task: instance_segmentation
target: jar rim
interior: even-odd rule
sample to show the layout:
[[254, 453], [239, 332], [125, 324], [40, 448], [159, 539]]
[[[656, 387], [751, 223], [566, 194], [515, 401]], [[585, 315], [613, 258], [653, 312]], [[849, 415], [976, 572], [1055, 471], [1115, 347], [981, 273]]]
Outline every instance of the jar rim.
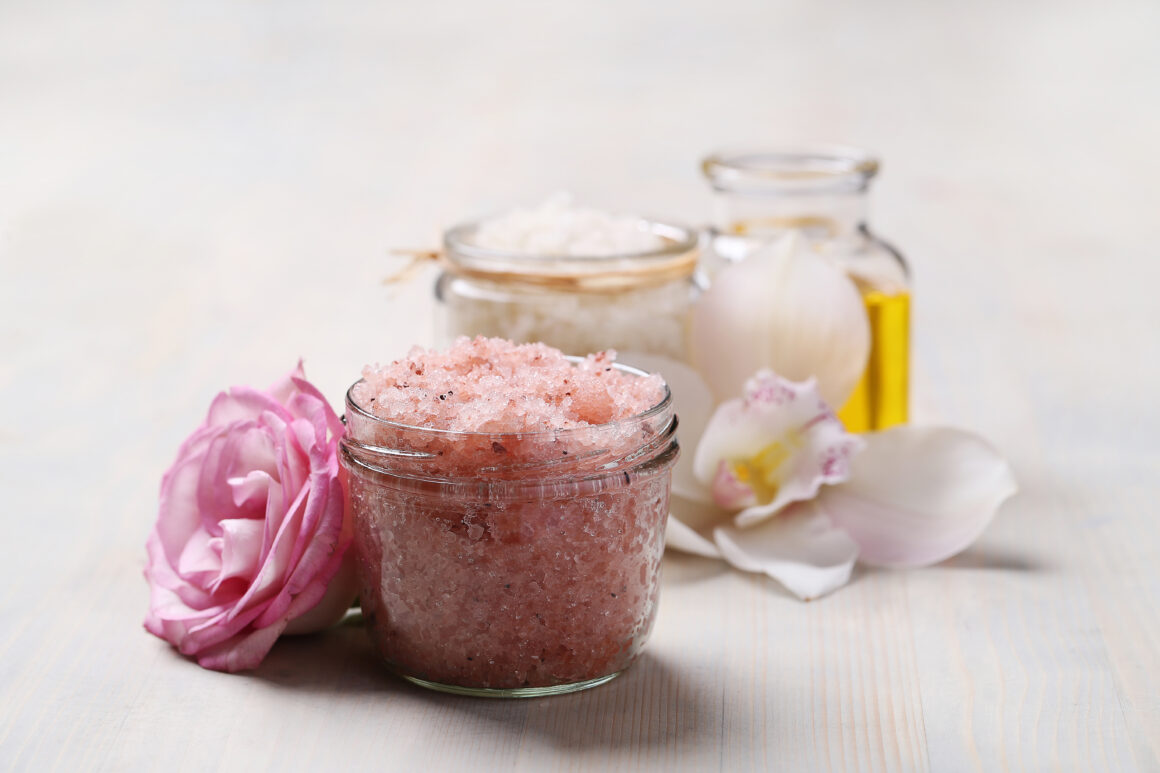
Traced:
[[622, 290], [686, 278], [694, 274], [700, 250], [700, 231], [681, 224], [633, 215], [640, 228], [661, 238], [665, 242], [659, 249], [602, 255], [548, 255], [483, 247], [472, 242], [472, 237], [486, 219], [463, 222], [444, 231], [443, 241], [448, 271], [458, 275], [495, 281], [518, 282], [582, 292], [604, 292]]
[[791, 194], [850, 192], [865, 190], [880, 168], [879, 158], [869, 151], [858, 147], [838, 144], [809, 144], [780, 147], [724, 150], [707, 155], [701, 162], [702, 172], [716, 191], [736, 193]]
[[488, 218], [463, 222], [445, 230], [443, 240], [448, 254], [459, 258], [509, 261], [515, 264], [525, 264], [531, 267], [541, 266], [546, 263], [555, 262], [568, 264], [579, 263], [605, 266], [629, 260], [661, 259], [678, 255], [697, 249], [699, 242], [699, 233], [696, 229], [670, 221], [664, 221], [633, 215], [610, 214], [635, 219], [640, 230], [649, 232], [665, 240], [666, 244], [658, 249], [617, 253], [602, 255], [547, 255], [516, 250], [506, 250], [479, 246], [471, 241], [471, 237]]
[[[633, 477], [667, 469], [680, 453], [676, 437], [677, 423], [671, 391], [666, 383], [661, 400], [644, 411], [616, 421], [555, 430], [504, 433], [466, 432], [416, 426], [379, 418], [354, 402], [352, 386], [347, 393], [347, 430], [339, 441], [344, 465], [386, 477], [417, 490], [457, 492], [467, 496], [497, 498], [531, 495], [539, 497], [551, 488], [556, 494], [629, 485]], [[511, 457], [505, 453], [497, 464], [452, 464], [440, 470], [436, 461], [452, 443], [476, 449], [518, 445], [546, 448], [572, 440], [573, 453]], [[615, 362], [621, 370], [644, 377], [645, 371]], [[376, 440], [374, 429], [387, 433]], [[355, 429], [360, 422], [365, 432]], [[582, 359], [570, 357], [574, 364]]]
[[[529, 432], [480, 432], [451, 430], [413, 425], [382, 418], [370, 412], [357, 403], [353, 395], [353, 390], [366, 379], [360, 379], [348, 388], [345, 398], [346, 409], [371, 422], [373, 426], [379, 426], [395, 430], [419, 433], [441, 438], [510, 439], [523, 439], [575, 437], [582, 433], [611, 429], [633, 423], [639, 423], [657, 417], [673, 406], [672, 392], [662, 377], [663, 394], [657, 403], [641, 412], [615, 421], [569, 428], [540, 430]], [[611, 366], [618, 370], [639, 377], [652, 375], [647, 371], [622, 363], [613, 362]], [[575, 366], [584, 361], [583, 357], [567, 355], [566, 359]]]

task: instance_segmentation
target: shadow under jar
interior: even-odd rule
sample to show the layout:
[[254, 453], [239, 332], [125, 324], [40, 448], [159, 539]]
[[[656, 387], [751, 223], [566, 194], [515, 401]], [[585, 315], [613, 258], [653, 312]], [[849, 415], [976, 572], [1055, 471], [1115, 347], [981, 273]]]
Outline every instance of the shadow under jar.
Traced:
[[[354, 546], [361, 585], [361, 604], [369, 632], [390, 669], [415, 684], [445, 692], [496, 697], [529, 697], [571, 692], [607, 682], [633, 663], [650, 632], [656, 615], [672, 469], [678, 454], [675, 414], [667, 387], [662, 400], [647, 411], [617, 422], [555, 431], [502, 434], [459, 432], [409, 426], [377, 418], [355, 402], [353, 386], [346, 396], [347, 431], [341, 443], [355, 530]], [[615, 366], [638, 377], [645, 374], [623, 365]]]
[[473, 243], [480, 223], [466, 223], [444, 233], [445, 268], [435, 285], [437, 337], [444, 345], [463, 335], [497, 337], [517, 342], [542, 342], [566, 352], [591, 352], [612, 349], [666, 356], [685, 360], [687, 316], [701, 289], [695, 270], [699, 254], [699, 233], [689, 228], [641, 218], [638, 223], [639, 231], [659, 237], [661, 246], [651, 251], [605, 255], [542, 255], [486, 248]]

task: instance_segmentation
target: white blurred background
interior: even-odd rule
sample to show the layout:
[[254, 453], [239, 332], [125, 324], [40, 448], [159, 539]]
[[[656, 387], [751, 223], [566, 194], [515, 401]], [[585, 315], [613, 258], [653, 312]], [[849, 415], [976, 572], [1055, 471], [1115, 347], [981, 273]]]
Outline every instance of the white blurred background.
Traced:
[[[0, 372], [5, 486], [52, 523], [102, 541], [111, 530], [74, 512], [76, 492], [103, 487], [128, 535], [145, 535], [157, 476], [216, 390], [234, 382], [265, 384], [305, 356], [307, 371], [336, 403], [365, 361], [391, 359], [431, 336], [430, 274], [403, 288], [380, 283], [401, 265], [389, 249], [434, 246], [445, 225], [567, 189], [588, 204], [703, 223], [711, 211], [697, 160], [718, 146], [821, 140], [861, 144], [880, 152], [885, 164], [872, 196], [872, 224], [906, 253], [915, 270], [915, 414], [968, 425], [1006, 441], [994, 402], [1021, 398], [1048, 427], [1084, 420], [1095, 450], [1121, 433], [1143, 433], [1133, 406], [1151, 403], [1156, 384], [1131, 381], [1133, 368], [1157, 354], [1160, 221], [1160, 6], [1153, 2], [1079, 3], [770, 2], [404, 3], [57, 1], [5, 0], [0, 10]], [[1104, 340], [1109, 317], [1139, 337]], [[3, 547], [19, 565], [29, 551]]]

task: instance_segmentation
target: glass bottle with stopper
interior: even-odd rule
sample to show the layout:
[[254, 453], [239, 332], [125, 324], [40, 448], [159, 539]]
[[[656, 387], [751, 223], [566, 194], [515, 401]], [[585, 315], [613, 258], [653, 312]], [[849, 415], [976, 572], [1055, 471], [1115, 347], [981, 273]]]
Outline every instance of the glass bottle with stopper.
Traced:
[[816, 146], [778, 150], [713, 154], [702, 161], [702, 170], [714, 190], [715, 210], [703, 267], [709, 277], [727, 263], [744, 260], [750, 253], [793, 229], [800, 232], [814, 251], [840, 264], [861, 292], [870, 324], [871, 344], [868, 365], [853, 395], [839, 411], [839, 416], [850, 431], [880, 430], [908, 421], [910, 279], [908, 268], [899, 251], [870, 232], [866, 219], [869, 186], [880, 166], [876, 158], [864, 151], [842, 146]]

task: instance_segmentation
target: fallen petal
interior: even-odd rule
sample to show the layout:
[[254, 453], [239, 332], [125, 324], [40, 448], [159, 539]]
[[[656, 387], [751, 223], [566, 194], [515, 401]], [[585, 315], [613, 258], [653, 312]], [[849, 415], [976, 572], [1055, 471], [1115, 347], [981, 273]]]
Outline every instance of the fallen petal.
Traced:
[[715, 542], [726, 561], [740, 570], [767, 574], [804, 601], [818, 598], [846, 584], [858, 555], [858, 545], [811, 502], [801, 502], [790, 506], [777, 516], [749, 528], [729, 526], [718, 527], [714, 532]]
[[1018, 490], [1010, 465], [982, 438], [960, 429], [904, 427], [864, 435], [867, 449], [854, 460], [851, 475], [846, 482], [824, 489], [816, 502], [838, 526], [846, 530], [861, 548], [860, 560], [877, 566], [914, 567], [936, 563], [960, 552], [977, 539], [993, 517], [1001, 504]]

